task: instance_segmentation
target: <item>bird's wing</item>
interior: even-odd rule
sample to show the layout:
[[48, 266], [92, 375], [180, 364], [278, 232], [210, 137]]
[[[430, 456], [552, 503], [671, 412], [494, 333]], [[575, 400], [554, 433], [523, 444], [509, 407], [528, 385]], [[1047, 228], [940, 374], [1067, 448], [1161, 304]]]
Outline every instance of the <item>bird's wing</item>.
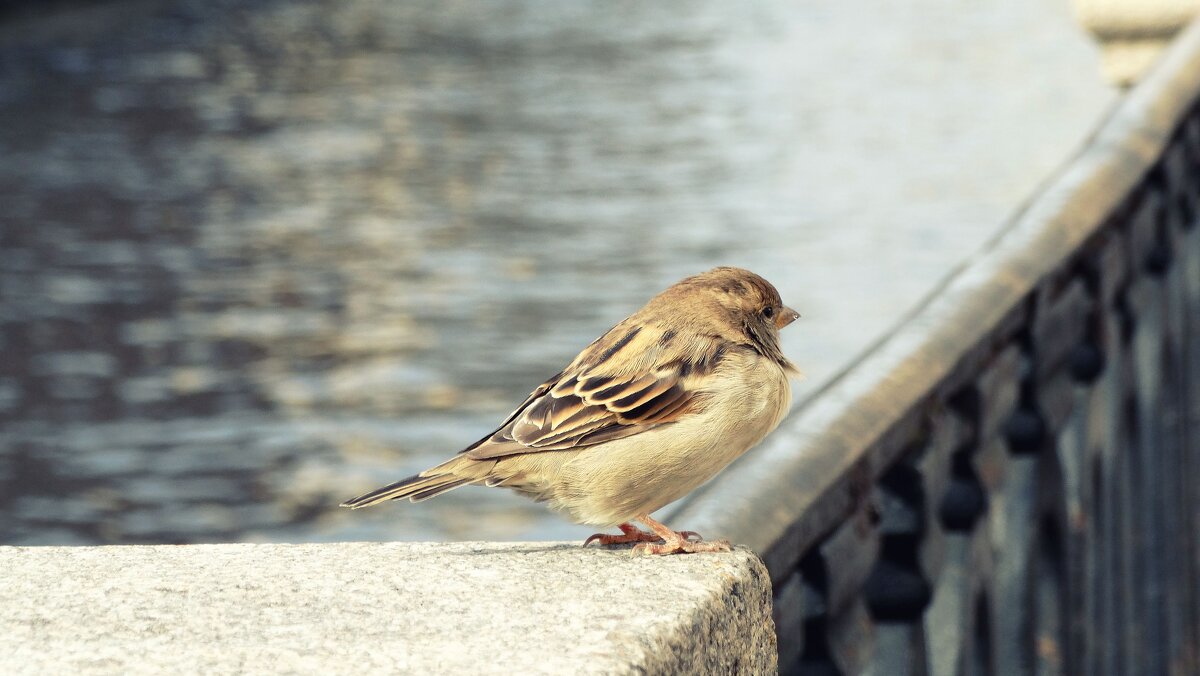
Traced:
[[697, 361], [684, 358], [664, 362], [673, 333], [646, 327], [629, 328], [619, 325], [580, 354], [570, 366], [535, 389], [495, 432], [462, 451], [470, 458], [479, 460], [526, 453], [579, 448], [629, 436], [673, 422], [700, 409], [706, 397], [696, 386], [698, 378], [709, 370], [723, 354], [723, 350], [710, 350]]

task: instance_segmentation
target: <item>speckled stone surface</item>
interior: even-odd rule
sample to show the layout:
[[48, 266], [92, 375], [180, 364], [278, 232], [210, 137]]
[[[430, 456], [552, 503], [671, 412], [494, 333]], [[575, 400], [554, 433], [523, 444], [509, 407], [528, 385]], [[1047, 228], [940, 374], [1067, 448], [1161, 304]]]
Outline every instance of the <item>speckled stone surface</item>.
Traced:
[[8, 674], [187, 673], [775, 673], [776, 655], [768, 581], [763, 566], [751, 552], [660, 557], [633, 557], [628, 550], [583, 549], [576, 543], [341, 543], [307, 544], [0, 548], [0, 670]]

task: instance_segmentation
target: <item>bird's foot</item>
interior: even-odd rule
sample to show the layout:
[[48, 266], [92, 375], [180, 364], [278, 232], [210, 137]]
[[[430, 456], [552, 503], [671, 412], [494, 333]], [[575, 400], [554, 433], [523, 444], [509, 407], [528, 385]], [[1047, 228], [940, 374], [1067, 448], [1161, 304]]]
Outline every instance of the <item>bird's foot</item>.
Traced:
[[644, 531], [629, 523], [623, 523], [618, 526], [623, 535], [616, 535], [601, 533], [594, 534], [587, 538], [583, 544], [585, 548], [594, 541], [603, 546], [636, 543], [658, 542], [662, 540], [658, 535]]
[[647, 542], [635, 545], [633, 549], [633, 554], [662, 555], [681, 553], [720, 552], [731, 551], [732, 545], [726, 540], [718, 540], [706, 543], [700, 535], [692, 531], [675, 531], [663, 524], [653, 519], [647, 514], [636, 517], [653, 531], [661, 541], [661, 544]]
[[731, 551], [732, 547], [728, 540], [719, 540], [707, 542], [695, 531], [675, 531], [645, 515], [641, 515], [637, 518], [651, 528], [651, 532], [644, 531], [629, 522], [619, 524], [622, 535], [597, 533], [587, 538], [583, 546], [596, 542], [603, 546], [636, 543], [632, 550], [634, 554], [661, 555], [680, 553], [721, 552]]
[[[677, 538], [669, 538], [660, 544], [644, 543], [636, 545], [633, 549], [634, 554], [659, 555], [665, 555], [679, 553], [721, 552], [732, 551], [732, 544], [727, 540], [703, 541], [698, 535], [690, 531], [677, 532]], [[696, 536], [694, 540], [688, 536]]]

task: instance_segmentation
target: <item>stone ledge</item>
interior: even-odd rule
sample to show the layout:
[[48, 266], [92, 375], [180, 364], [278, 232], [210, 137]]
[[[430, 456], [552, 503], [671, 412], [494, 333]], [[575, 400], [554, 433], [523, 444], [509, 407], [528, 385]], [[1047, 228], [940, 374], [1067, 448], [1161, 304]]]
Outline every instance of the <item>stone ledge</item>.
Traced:
[[775, 673], [776, 655], [769, 580], [762, 564], [752, 552], [635, 558], [626, 550], [583, 549], [576, 543], [340, 543], [336, 544], [237, 544], [180, 546], [0, 547], [0, 663], [5, 673], [368, 673], [379, 670], [389, 673]]

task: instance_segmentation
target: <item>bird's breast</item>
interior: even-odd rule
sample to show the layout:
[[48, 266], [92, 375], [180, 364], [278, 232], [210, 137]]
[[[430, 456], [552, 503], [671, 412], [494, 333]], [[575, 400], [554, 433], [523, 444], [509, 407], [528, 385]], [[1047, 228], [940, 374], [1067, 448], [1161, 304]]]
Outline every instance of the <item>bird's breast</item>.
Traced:
[[690, 493], [760, 441], [781, 422], [790, 405], [791, 391], [785, 372], [777, 364], [756, 354], [727, 358], [705, 384], [706, 405], [698, 412], [653, 430], [583, 450], [563, 470], [564, 505], [578, 521], [600, 525], [621, 523], [639, 514], [650, 513]]

